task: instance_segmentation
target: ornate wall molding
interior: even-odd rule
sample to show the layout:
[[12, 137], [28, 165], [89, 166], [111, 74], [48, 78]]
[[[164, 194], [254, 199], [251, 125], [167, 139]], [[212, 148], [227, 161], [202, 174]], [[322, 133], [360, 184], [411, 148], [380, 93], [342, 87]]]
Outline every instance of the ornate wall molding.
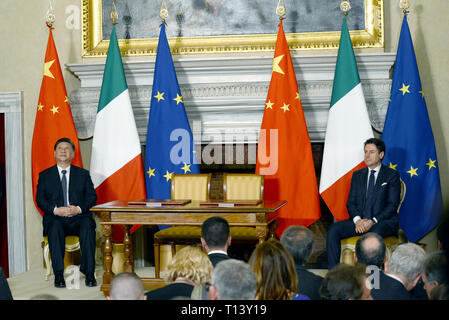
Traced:
[[7, 221], [8, 245], [9, 276], [13, 276], [25, 272], [27, 268], [26, 257], [26, 242], [24, 200], [23, 165], [23, 131], [22, 127], [23, 119], [23, 98], [21, 92], [10, 92], [6, 93], [0, 93], [0, 113], [4, 113], [5, 117], [5, 151], [6, 181]]
[[[272, 57], [229, 57], [225, 58], [191, 59], [180, 59], [175, 62], [179, 84], [194, 135], [196, 144], [203, 143], [231, 143], [237, 139], [241, 139], [247, 143], [256, 143], [260, 127], [271, 75]], [[313, 142], [324, 141], [328, 112], [332, 90], [336, 56], [307, 56], [293, 57], [293, 61], [299, 83], [300, 92], [310, 137]], [[357, 55], [357, 61], [370, 117], [373, 129], [382, 132], [391, 87], [390, 70], [395, 58], [394, 54], [386, 53]], [[81, 81], [81, 88], [70, 93], [70, 99], [75, 123], [80, 138], [85, 139], [92, 137], [104, 68], [104, 64], [72, 64], [67, 66]], [[137, 126], [142, 144], [145, 143], [154, 68], [154, 61], [149, 62], [131, 62], [124, 65]], [[215, 140], [221, 136], [221, 141]]]

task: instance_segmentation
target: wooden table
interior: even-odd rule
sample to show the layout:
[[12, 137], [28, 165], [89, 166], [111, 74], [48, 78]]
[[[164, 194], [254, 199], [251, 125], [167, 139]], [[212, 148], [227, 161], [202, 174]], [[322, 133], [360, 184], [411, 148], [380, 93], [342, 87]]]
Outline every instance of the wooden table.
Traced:
[[[199, 226], [207, 219], [213, 216], [219, 216], [225, 218], [231, 226], [255, 227], [260, 242], [264, 241], [268, 235], [273, 235], [277, 225], [277, 210], [286, 205], [287, 201], [264, 201], [260, 204], [253, 206], [222, 207], [215, 205], [204, 205], [204, 202], [194, 201], [184, 205], [167, 205], [161, 206], [131, 205], [126, 201], [119, 200], [91, 207], [91, 211], [99, 213], [101, 218], [102, 233], [104, 237], [103, 256], [104, 273], [101, 288], [105, 295], [109, 294], [110, 283], [114, 275], [112, 271], [112, 225], [121, 225], [125, 231], [124, 243], [124, 272], [134, 272], [132, 240], [130, 234], [130, 230], [133, 225], [176, 225]], [[164, 285], [163, 280], [154, 278], [142, 278], [145, 287]]]

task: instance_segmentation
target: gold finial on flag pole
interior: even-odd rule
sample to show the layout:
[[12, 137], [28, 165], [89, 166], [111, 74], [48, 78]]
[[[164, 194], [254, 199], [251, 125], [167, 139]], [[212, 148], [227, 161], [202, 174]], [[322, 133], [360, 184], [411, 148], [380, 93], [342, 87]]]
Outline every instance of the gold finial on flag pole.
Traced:
[[403, 14], [406, 14], [408, 12], [409, 6], [410, 8], [409, 1], [407, 0], [400, 0], [399, 5], [399, 7], [403, 10]]
[[283, 19], [286, 13], [286, 9], [285, 5], [284, 0], [279, 0], [278, 3], [276, 10], [276, 14], [278, 15], [280, 19]]
[[113, 25], [115, 25], [117, 23], [118, 15], [117, 9], [115, 4], [114, 0], [112, 0], [112, 5], [110, 15], [111, 20]]
[[168, 19], [168, 11], [167, 6], [165, 2], [165, 0], [163, 0], [161, 4], [161, 7], [159, 12], [159, 16], [161, 19], [163, 24], [164, 22], [165, 24], [167, 17]]
[[53, 6], [52, 4], [52, 0], [49, 0], [49, 7], [47, 11], [46, 18], [46, 22], [48, 27], [52, 28], [53, 25], [56, 19], [54, 12]]
[[350, 1], [346, 0], [342, 0], [340, 6], [340, 10], [343, 11], [344, 15], [347, 16], [349, 11], [351, 10], [351, 6]]

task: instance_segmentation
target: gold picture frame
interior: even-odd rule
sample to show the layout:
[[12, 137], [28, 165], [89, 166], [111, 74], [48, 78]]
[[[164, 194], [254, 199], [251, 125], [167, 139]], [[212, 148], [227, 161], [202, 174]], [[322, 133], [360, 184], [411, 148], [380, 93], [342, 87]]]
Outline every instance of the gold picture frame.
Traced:
[[[274, 51], [277, 33], [271, 34], [247, 34], [235, 36], [211, 36], [189, 37], [169, 37], [168, 40], [173, 54], [190, 54], [213, 53]], [[110, 40], [103, 39], [103, 15], [102, 0], [82, 0], [82, 57], [102, 57], [106, 56]], [[384, 15], [383, 0], [365, 0], [365, 10], [364, 14], [365, 30], [351, 30], [350, 33], [354, 48], [384, 48]], [[341, 31], [325, 31], [323, 32], [286, 33], [286, 37], [291, 50], [337, 49]], [[156, 54], [158, 38], [132, 38], [130, 39], [119, 39], [119, 44], [122, 55], [127, 56], [152, 55]], [[273, 28], [277, 31], [277, 26]]]

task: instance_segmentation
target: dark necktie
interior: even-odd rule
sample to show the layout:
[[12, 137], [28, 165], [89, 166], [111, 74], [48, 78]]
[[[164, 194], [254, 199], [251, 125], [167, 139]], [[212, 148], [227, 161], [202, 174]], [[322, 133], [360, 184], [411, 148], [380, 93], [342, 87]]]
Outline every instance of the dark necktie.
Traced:
[[67, 180], [66, 175], [67, 171], [66, 170], [62, 170], [62, 175], [61, 182], [63, 194], [64, 205], [65, 207], [68, 206], [67, 191]]
[[364, 218], [367, 219], [372, 219], [371, 214], [372, 198], [374, 189], [375, 181], [375, 170], [370, 170], [370, 174], [369, 178], [367, 191], [366, 194], [365, 211]]

